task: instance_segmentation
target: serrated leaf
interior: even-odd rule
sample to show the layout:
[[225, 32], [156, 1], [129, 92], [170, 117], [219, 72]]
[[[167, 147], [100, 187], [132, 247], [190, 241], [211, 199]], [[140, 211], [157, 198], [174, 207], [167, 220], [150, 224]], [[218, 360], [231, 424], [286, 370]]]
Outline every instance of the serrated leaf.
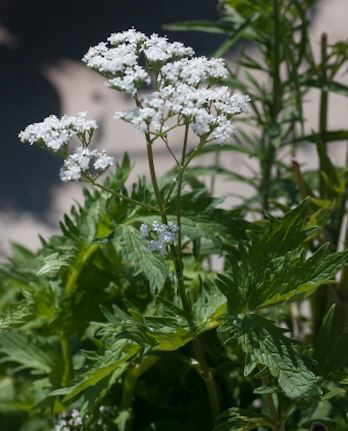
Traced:
[[29, 369], [42, 374], [48, 374], [52, 372], [57, 365], [56, 355], [52, 349], [52, 343], [48, 341], [33, 335], [28, 335], [22, 332], [14, 330], [9, 330], [0, 332], [0, 352], [3, 356], [0, 362], [13, 362], [20, 365], [24, 369]]
[[305, 359], [299, 352], [297, 343], [284, 335], [284, 330], [276, 327], [272, 322], [259, 316], [253, 314], [242, 317], [228, 317], [219, 330], [220, 335], [224, 343], [228, 345], [238, 342], [247, 357], [247, 362], [267, 367], [271, 375], [276, 378], [281, 389], [289, 398], [312, 397], [320, 396], [321, 391], [319, 384], [319, 379], [309, 367]]
[[219, 275], [217, 283], [222, 292], [227, 296], [231, 312], [239, 313], [259, 309], [310, 295], [322, 285], [334, 282], [336, 273], [348, 263], [348, 252], [329, 253], [328, 245], [321, 247], [312, 255], [308, 256], [306, 243], [313, 233], [312, 220], [310, 216], [311, 207], [309, 199], [282, 218], [277, 219], [271, 218], [259, 225], [259, 229], [250, 232], [248, 240], [230, 248], [229, 257], [230, 270], [225, 273]]
[[[99, 356], [94, 353], [90, 354], [94, 361], [84, 373], [81, 373], [75, 384], [69, 387], [61, 388], [51, 392], [49, 396], [64, 396], [63, 402], [69, 401], [82, 393], [95, 386], [105, 379], [115, 382], [127, 369], [129, 367], [130, 361], [140, 351], [140, 347], [134, 344], [131, 345], [123, 340], [117, 340], [110, 348], [105, 351], [103, 355]], [[89, 352], [84, 352], [87, 358]]]
[[154, 294], [158, 294], [162, 288], [168, 276], [168, 269], [164, 257], [151, 250], [146, 242], [140, 235], [139, 231], [132, 226], [128, 225], [119, 225], [115, 230], [113, 241], [113, 243], [120, 253], [124, 260], [138, 272], [144, 274], [148, 280], [150, 289]]

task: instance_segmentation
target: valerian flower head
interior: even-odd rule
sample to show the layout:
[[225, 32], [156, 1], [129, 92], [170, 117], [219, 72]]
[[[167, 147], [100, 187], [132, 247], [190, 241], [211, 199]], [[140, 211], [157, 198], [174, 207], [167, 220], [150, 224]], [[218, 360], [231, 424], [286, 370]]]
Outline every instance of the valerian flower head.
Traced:
[[107, 79], [108, 86], [135, 96], [141, 87], [148, 86], [151, 82], [151, 75], [155, 69], [170, 61], [177, 60], [194, 55], [192, 48], [185, 47], [182, 43], [176, 42], [169, 42], [167, 38], [154, 34], [149, 37], [142, 33], [132, 29], [124, 32], [112, 34], [107, 40], [107, 42], [102, 42], [95, 46], [91, 47], [83, 59], [87, 66], [104, 75]]
[[147, 241], [149, 249], [155, 251], [159, 251], [161, 255], [164, 255], [166, 252], [167, 245], [174, 244], [176, 239], [177, 229], [178, 229], [176, 224], [172, 222], [168, 222], [168, 224], [162, 224], [156, 221], [154, 221], [151, 226], [143, 223], [140, 227], [140, 234], [143, 239]]
[[72, 181], [80, 180], [83, 173], [94, 173], [95, 170], [99, 174], [100, 174], [113, 165], [114, 161], [112, 157], [107, 155], [105, 151], [91, 150], [82, 146], [77, 149], [75, 153], [69, 155], [67, 159], [64, 162], [64, 164], [60, 172], [60, 176], [61, 180], [65, 182]]
[[[136, 80], [135, 65], [129, 65], [132, 78], [128, 78], [128, 69], [121, 75], [109, 80], [109, 85], [127, 92], [136, 96], [136, 107], [126, 112], [116, 112], [115, 118], [128, 122], [149, 136], [153, 140], [159, 137], [163, 139], [172, 128], [189, 124], [194, 134], [206, 142], [224, 143], [230, 141], [234, 132], [232, 121], [233, 116], [246, 112], [250, 101], [249, 96], [233, 92], [226, 84], [230, 75], [224, 59], [209, 59], [205, 57], [193, 57], [193, 51], [177, 43], [170, 43], [167, 39], [154, 34], [148, 38], [142, 34], [138, 34], [134, 29], [130, 31], [116, 35], [108, 40], [118, 41], [115, 47], [119, 48], [123, 43], [129, 49], [133, 48], [134, 52], [142, 53], [145, 60], [145, 70], [141, 69]], [[151, 94], [144, 97], [135, 94], [141, 83], [147, 79], [143, 72], [153, 76], [155, 89]], [[156, 62], [158, 67], [153, 67]]]
[[23, 143], [27, 142], [31, 144], [42, 144], [54, 151], [60, 150], [62, 146], [69, 143], [69, 141], [73, 136], [77, 136], [87, 142], [89, 142], [97, 126], [96, 121], [86, 119], [86, 113], [80, 113], [76, 116], [69, 116], [65, 115], [60, 119], [53, 115], [50, 116], [41, 122], [32, 124], [19, 133], [19, 138]]

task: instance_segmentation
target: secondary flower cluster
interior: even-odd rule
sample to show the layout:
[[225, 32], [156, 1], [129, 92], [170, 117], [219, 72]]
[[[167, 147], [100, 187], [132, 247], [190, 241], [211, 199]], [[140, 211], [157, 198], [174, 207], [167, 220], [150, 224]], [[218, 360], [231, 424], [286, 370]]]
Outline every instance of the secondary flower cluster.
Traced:
[[97, 126], [96, 122], [93, 120], [87, 120], [86, 117], [87, 113], [80, 113], [76, 116], [69, 116], [65, 115], [60, 119], [53, 115], [48, 117], [40, 123], [35, 123], [27, 126], [25, 130], [19, 133], [19, 137], [22, 142], [27, 142], [31, 144], [42, 144], [52, 150], [57, 151], [67, 144], [72, 137], [76, 136], [80, 138], [81, 140], [89, 142]]
[[165, 255], [167, 245], [174, 244], [176, 239], [177, 227], [176, 223], [169, 222], [166, 224], [162, 224], [154, 221], [150, 227], [148, 224], [142, 224], [140, 227], [140, 233], [143, 239], [147, 240], [149, 248], [155, 251], [159, 251], [161, 255]]
[[[110, 86], [136, 97], [136, 108], [127, 112], [117, 112], [114, 117], [129, 122], [153, 139], [160, 137], [165, 139], [167, 134], [173, 127], [190, 124], [194, 134], [208, 142], [225, 143], [233, 137], [234, 129], [231, 120], [234, 115], [247, 111], [249, 97], [241, 94], [234, 94], [230, 88], [222, 83], [229, 81], [229, 72], [223, 59], [208, 59], [204, 57], [193, 57], [194, 51], [177, 42], [170, 43], [167, 39], [154, 34], [149, 37], [132, 29], [125, 32], [113, 34], [108, 38], [108, 43], [102, 43], [90, 49], [83, 59], [87, 65], [107, 77]], [[138, 97], [138, 90], [151, 82], [156, 90], [150, 96]]]
[[65, 159], [64, 164], [60, 172], [61, 181], [68, 181], [79, 180], [83, 173], [100, 174], [110, 167], [114, 164], [113, 158], [107, 155], [105, 151], [93, 150], [87, 149], [97, 125], [95, 121], [86, 119], [86, 113], [81, 113], [76, 116], [69, 116], [65, 115], [60, 119], [53, 115], [40, 122], [28, 126], [24, 131], [20, 132], [19, 137], [22, 142], [27, 142], [31, 144], [40, 144], [54, 151], [59, 151], [63, 147], [68, 145], [71, 138], [76, 137], [82, 142], [82, 145]]
[[105, 153], [105, 151], [91, 150], [85, 147], [81, 146], [76, 151], [76, 152], [68, 156], [68, 157], [65, 161], [60, 173], [61, 180], [65, 182], [68, 181], [79, 180], [82, 174], [93, 170], [99, 172], [99, 173], [105, 171], [109, 167], [111, 167], [114, 163], [113, 158]]

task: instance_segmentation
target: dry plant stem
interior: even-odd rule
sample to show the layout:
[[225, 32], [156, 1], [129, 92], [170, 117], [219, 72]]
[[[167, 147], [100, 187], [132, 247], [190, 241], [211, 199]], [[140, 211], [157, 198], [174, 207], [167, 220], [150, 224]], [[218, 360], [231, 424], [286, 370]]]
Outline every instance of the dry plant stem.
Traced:
[[60, 342], [63, 360], [64, 367], [63, 372], [62, 379], [61, 383], [63, 387], [68, 386], [69, 386], [72, 380], [73, 376], [73, 372], [72, 357], [71, 350], [70, 341], [67, 335], [63, 334], [60, 338]]

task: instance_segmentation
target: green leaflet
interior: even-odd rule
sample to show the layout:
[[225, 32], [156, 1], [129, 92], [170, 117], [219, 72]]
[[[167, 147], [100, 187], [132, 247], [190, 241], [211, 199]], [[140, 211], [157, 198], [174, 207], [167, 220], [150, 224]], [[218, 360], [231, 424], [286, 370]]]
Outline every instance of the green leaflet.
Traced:
[[316, 397], [321, 394], [321, 390], [319, 386], [319, 379], [310, 368], [304, 358], [299, 352], [297, 343], [284, 335], [284, 330], [276, 327], [272, 322], [259, 316], [254, 314], [241, 317], [236, 317], [228, 316], [223, 324], [219, 329], [219, 333], [222, 340], [227, 346], [234, 343], [238, 342], [246, 356], [246, 366], [244, 370], [246, 376], [258, 365], [265, 366], [269, 371], [272, 376], [276, 378], [281, 389], [289, 398], [312, 397]]
[[3, 356], [0, 362], [14, 362], [20, 365], [20, 369], [28, 369], [43, 374], [49, 374], [53, 372], [57, 373], [59, 355], [55, 352], [53, 342], [46, 339], [15, 330], [8, 330], [6, 331], [1, 331], [0, 338], [0, 352]]
[[78, 382], [72, 386], [56, 390], [51, 392], [49, 396], [59, 396], [64, 395], [64, 401], [70, 400], [76, 397], [82, 393], [95, 386], [100, 382], [109, 377], [109, 383], [112, 384], [126, 371], [130, 364], [130, 360], [139, 353], [140, 347], [135, 345], [127, 345], [123, 342], [117, 342], [111, 350], [106, 350], [104, 355], [99, 357], [91, 367], [85, 372], [80, 374]]
[[115, 230], [113, 239], [113, 243], [127, 264], [134, 268], [136, 272], [143, 272], [149, 282], [149, 287], [153, 293], [158, 293], [162, 288], [168, 276], [168, 269], [164, 258], [150, 249], [147, 244], [141, 237], [138, 230], [132, 226], [128, 225], [119, 225]]
[[237, 247], [231, 247], [229, 254], [230, 269], [226, 274], [218, 275], [218, 286], [228, 299], [230, 310], [236, 313], [256, 310], [301, 297], [310, 295], [321, 285], [334, 282], [336, 273], [348, 262], [348, 252], [329, 253], [327, 246], [320, 247], [312, 256], [307, 257], [306, 241], [314, 231], [309, 224], [308, 212], [309, 201], [306, 201], [280, 219], [271, 219], [266, 221], [260, 230], [254, 230], [250, 232], [248, 241], [242, 242]]

